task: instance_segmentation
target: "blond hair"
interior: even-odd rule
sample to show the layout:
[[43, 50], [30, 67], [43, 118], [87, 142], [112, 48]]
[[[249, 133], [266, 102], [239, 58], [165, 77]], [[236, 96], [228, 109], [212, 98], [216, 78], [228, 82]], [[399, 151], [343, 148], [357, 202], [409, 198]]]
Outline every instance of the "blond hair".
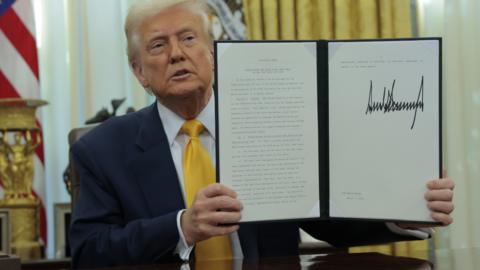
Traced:
[[142, 23], [152, 17], [160, 13], [173, 6], [182, 4], [185, 5], [200, 16], [201, 16], [204, 24], [207, 37], [212, 38], [212, 36], [208, 18], [208, 8], [206, 3], [202, 0], [149, 0], [138, 2], [130, 7], [125, 23], [124, 27], [127, 40], [127, 53], [130, 64], [136, 59], [139, 45], [139, 39], [138, 30]]

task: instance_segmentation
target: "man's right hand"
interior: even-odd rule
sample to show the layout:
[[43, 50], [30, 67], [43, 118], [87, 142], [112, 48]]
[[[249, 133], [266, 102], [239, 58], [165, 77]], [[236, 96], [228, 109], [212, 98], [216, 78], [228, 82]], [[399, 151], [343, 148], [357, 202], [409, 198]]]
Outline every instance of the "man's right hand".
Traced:
[[199, 241], [207, 239], [214, 236], [224, 235], [229, 234], [238, 230], [239, 225], [227, 225], [238, 223], [240, 220], [243, 207], [242, 203], [237, 198], [237, 194], [231, 189], [219, 183], [214, 183], [198, 191], [192, 205], [184, 211], [181, 217], [181, 225], [185, 239], [188, 245], [192, 245]]

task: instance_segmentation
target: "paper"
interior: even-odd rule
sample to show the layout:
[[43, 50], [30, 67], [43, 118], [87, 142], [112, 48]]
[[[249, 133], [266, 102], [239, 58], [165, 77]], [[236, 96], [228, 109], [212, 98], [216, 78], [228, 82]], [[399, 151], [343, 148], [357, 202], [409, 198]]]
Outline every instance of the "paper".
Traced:
[[331, 219], [335, 218], [417, 222], [432, 222], [424, 195], [427, 181], [439, 178], [441, 162], [440, 39], [406, 39], [400, 40], [316, 41], [268, 41], [216, 42], [217, 169], [219, 181], [235, 190], [244, 205], [241, 222], [316, 218]]
[[318, 139], [316, 61], [316, 42], [298, 42], [296, 43], [217, 43], [218, 109], [219, 154], [217, 161], [220, 167], [219, 179], [224, 184], [233, 188], [237, 193], [244, 206], [241, 221], [251, 221], [320, 217], [318, 177]]
[[437, 177], [440, 171], [439, 84], [439, 40], [424, 40], [404, 41], [344, 42], [329, 42], [329, 89], [330, 199], [335, 208], [330, 207], [330, 217], [343, 217], [403, 220], [432, 221], [423, 195], [426, 190], [425, 182]]

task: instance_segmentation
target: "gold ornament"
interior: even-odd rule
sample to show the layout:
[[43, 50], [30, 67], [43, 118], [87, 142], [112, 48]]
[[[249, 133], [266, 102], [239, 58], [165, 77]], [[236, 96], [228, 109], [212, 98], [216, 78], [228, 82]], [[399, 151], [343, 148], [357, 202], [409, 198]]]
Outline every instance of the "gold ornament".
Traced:
[[34, 170], [34, 157], [36, 148], [41, 144], [41, 138], [40, 131], [35, 120], [35, 108], [48, 104], [44, 101], [38, 100], [10, 99], [0, 99], [0, 182], [2, 183], [4, 191], [4, 197], [0, 201], [0, 207], [11, 208], [12, 238], [11, 248], [12, 253], [18, 255], [22, 260], [35, 259], [40, 259], [42, 255], [43, 244], [39, 240], [39, 220], [38, 216], [39, 204], [39, 200], [33, 196], [32, 189]]

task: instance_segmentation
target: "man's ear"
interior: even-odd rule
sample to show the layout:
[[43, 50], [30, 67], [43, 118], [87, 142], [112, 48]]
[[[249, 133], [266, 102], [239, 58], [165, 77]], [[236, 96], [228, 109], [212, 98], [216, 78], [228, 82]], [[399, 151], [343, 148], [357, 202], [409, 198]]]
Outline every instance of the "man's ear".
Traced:
[[131, 67], [135, 76], [140, 83], [144, 88], [148, 88], [149, 86], [149, 84], [147, 80], [143, 74], [143, 70], [141, 65], [136, 61], [132, 61], [131, 63]]

